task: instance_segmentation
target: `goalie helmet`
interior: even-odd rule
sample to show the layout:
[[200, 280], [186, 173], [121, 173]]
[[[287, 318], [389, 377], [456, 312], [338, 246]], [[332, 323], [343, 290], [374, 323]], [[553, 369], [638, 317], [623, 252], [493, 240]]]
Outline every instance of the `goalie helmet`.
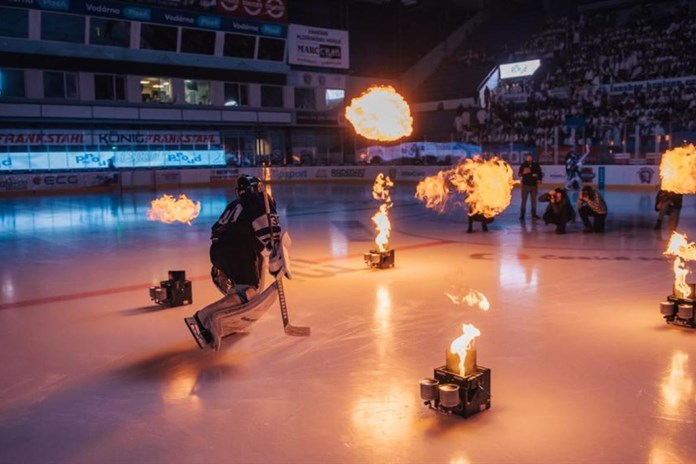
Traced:
[[259, 179], [256, 177], [248, 175], [241, 175], [237, 180], [237, 195], [241, 196], [248, 193], [257, 193], [259, 190]]

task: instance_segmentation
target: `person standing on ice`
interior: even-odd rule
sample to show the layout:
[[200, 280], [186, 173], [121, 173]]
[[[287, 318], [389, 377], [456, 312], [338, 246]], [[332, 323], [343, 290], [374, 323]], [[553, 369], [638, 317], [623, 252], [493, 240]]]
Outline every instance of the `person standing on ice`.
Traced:
[[[236, 191], [238, 198], [229, 203], [219, 218], [212, 227], [211, 234], [210, 259], [212, 264], [211, 275], [213, 282], [224, 296], [218, 301], [202, 309], [186, 320], [188, 327], [201, 348], [208, 346], [218, 351], [223, 337], [239, 331], [254, 322], [275, 300], [275, 283], [259, 293], [264, 281], [263, 271], [264, 255], [269, 256], [268, 270], [274, 277], [280, 274], [291, 277], [286, 264], [283, 238], [272, 240], [271, 233], [275, 237], [282, 237], [280, 224], [273, 199], [269, 198], [269, 211], [267, 211], [264, 199], [265, 193], [261, 191], [259, 178], [243, 175], [238, 178]], [[290, 245], [286, 238], [285, 244]]]
[[525, 220], [527, 199], [530, 196], [532, 217], [534, 219], [541, 219], [537, 214], [537, 205], [538, 185], [543, 179], [543, 173], [539, 164], [533, 160], [533, 156], [529, 152], [525, 157], [525, 161], [519, 166], [518, 175], [521, 181], [521, 199], [520, 220]]

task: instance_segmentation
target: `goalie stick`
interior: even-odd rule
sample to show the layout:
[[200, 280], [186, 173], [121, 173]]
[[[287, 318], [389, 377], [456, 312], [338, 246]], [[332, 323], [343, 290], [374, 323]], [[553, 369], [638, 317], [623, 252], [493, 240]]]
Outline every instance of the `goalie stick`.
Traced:
[[[290, 324], [289, 319], [285, 294], [283, 284], [283, 278], [280, 272], [276, 277], [278, 295], [284, 329], [286, 334], [292, 336], [309, 336], [311, 331], [310, 327], [294, 326]], [[274, 249], [277, 241], [273, 228], [273, 221], [270, 208], [269, 196], [266, 187], [265, 182], [263, 185], [263, 192], [265, 208], [269, 229], [270, 240], [272, 249]], [[278, 242], [278, 246], [282, 246], [282, 244]]]

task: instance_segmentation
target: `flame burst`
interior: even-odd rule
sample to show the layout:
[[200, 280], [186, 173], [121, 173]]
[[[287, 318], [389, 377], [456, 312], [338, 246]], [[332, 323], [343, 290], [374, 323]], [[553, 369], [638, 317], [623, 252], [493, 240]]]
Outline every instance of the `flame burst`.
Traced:
[[440, 213], [444, 212], [448, 205], [454, 187], [449, 181], [450, 171], [439, 171], [436, 175], [427, 177], [418, 183], [415, 196], [418, 199], [425, 202], [427, 208], [432, 209]]
[[460, 298], [459, 296], [448, 293], [444, 293], [453, 303], [459, 305], [460, 303], [464, 303], [471, 307], [476, 307], [484, 311], [488, 311], [490, 308], [490, 303], [486, 296], [482, 293], [475, 290], [471, 289], [468, 294]]
[[409, 105], [401, 95], [391, 86], [372, 86], [359, 97], [352, 99], [351, 103], [345, 110], [345, 117], [353, 126], [357, 134], [369, 139], [381, 141], [394, 141], [411, 134], [413, 130], [412, 126], [413, 122]]
[[415, 197], [426, 203], [427, 207], [443, 213], [455, 192], [466, 195], [464, 201], [469, 207], [469, 215], [482, 215], [488, 218], [492, 218], [499, 214], [509, 206], [512, 196], [512, 189], [517, 182], [513, 177], [513, 170], [508, 163], [496, 157], [486, 160], [478, 156], [464, 160], [452, 169], [442, 171], [434, 176], [427, 177], [418, 184]]
[[153, 221], [158, 221], [166, 223], [180, 222], [190, 225], [193, 220], [199, 216], [201, 207], [200, 202], [195, 202], [188, 198], [183, 194], [179, 195], [178, 199], [166, 194], [161, 197], [151, 201], [151, 209], [148, 210], [147, 215], [148, 220]]
[[459, 374], [462, 376], [466, 376], [465, 362], [467, 353], [473, 346], [474, 339], [481, 335], [481, 331], [471, 324], [462, 324], [462, 330], [463, 334], [454, 340], [452, 342], [450, 346], [450, 352], [457, 355], [459, 359]]
[[667, 249], [663, 254], [666, 256], [670, 256], [674, 257], [673, 268], [675, 278], [674, 281], [674, 287], [675, 297], [680, 298], [689, 298], [693, 295], [691, 289], [686, 280], [690, 272], [686, 266], [686, 262], [691, 261], [696, 261], [696, 242], [688, 242], [687, 234], [680, 234], [675, 231], [672, 234]]
[[389, 250], [389, 240], [391, 228], [388, 212], [393, 205], [391, 198], [390, 191], [394, 184], [388, 176], [384, 176], [383, 173], [379, 173], [376, 178], [373, 187], [372, 195], [374, 199], [379, 200], [383, 202], [378, 211], [371, 219], [375, 224], [378, 233], [375, 239], [375, 243], [378, 247], [378, 251], [383, 252]]
[[692, 194], [696, 193], [696, 147], [692, 144], [687, 146], [675, 148], [666, 152], [662, 156], [660, 166], [661, 189], [681, 194]]

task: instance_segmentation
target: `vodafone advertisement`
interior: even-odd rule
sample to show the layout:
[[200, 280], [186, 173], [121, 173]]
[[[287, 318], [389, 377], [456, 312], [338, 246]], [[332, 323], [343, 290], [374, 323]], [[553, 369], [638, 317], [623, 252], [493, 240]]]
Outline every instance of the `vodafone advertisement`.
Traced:
[[173, 9], [186, 10], [218, 15], [232, 16], [274, 22], [287, 22], [287, 0], [129, 0], [128, 3], [138, 3], [150, 6]]

